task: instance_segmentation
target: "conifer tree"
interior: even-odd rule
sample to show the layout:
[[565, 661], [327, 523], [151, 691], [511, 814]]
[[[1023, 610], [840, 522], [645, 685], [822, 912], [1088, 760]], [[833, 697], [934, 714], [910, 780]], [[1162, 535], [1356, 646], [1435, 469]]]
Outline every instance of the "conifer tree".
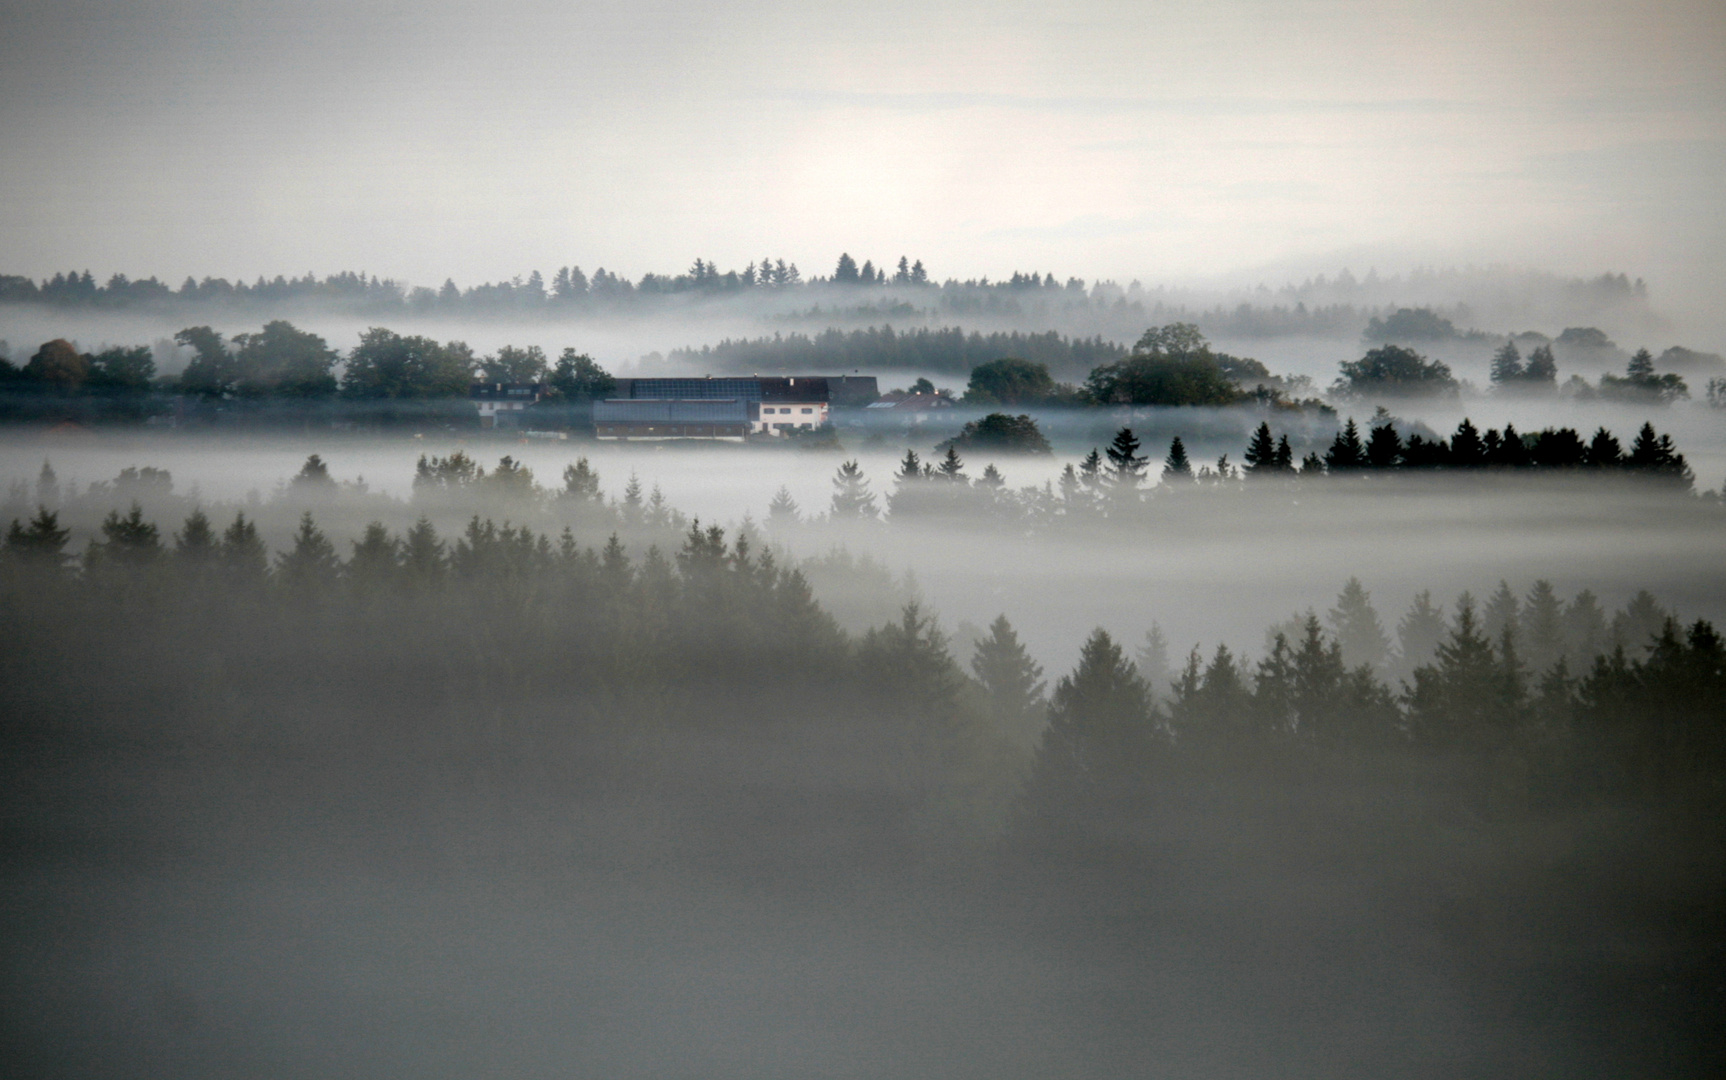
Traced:
[[110, 511], [100, 527], [105, 541], [99, 545], [92, 541], [86, 560], [93, 565], [104, 563], [129, 567], [141, 567], [154, 562], [162, 550], [158, 529], [154, 524], [144, 520], [141, 506], [134, 502], [125, 518], [116, 511]]
[[1396, 467], [1399, 463], [1403, 452], [1402, 442], [1394, 426], [1388, 422], [1371, 427], [1365, 450], [1366, 466], [1375, 469], [1388, 469]]
[[219, 552], [220, 541], [207, 515], [198, 507], [186, 519], [180, 531], [175, 534], [175, 560], [187, 568], [206, 566], [214, 562]]
[[1285, 475], [1292, 474], [1295, 469], [1292, 449], [1286, 432], [1279, 437], [1275, 453], [1274, 464], [1275, 471]]
[[422, 515], [406, 533], [401, 545], [400, 556], [401, 569], [407, 580], [421, 587], [433, 586], [442, 580], [446, 567], [444, 544], [439, 538], [435, 529], [427, 518]]
[[1355, 422], [1351, 416], [1343, 428], [1337, 434], [1325, 456], [1324, 461], [1327, 471], [1333, 473], [1351, 471], [1362, 467], [1365, 463], [1365, 451]]
[[1521, 354], [1513, 341], [1507, 341], [1493, 356], [1490, 372], [1490, 381], [1501, 387], [1521, 381], [1524, 376]]
[[1046, 683], [1042, 681], [1042, 668], [1034, 662], [1005, 616], [1001, 615], [991, 624], [988, 636], [979, 640], [971, 663], [973, 673], [985, 691], [992, 715], [1015, 742], [1026, 747], [1033, 746], [1044, 721]]
[[1117, 432], [1107, 450], [1107, 456], [1110, 463], [1110, 479], [1116, 486], [1129, 489], [1135, 488], [1142, 480], [1149, 459], [1138, 453], [1141, 444], [1130, 428], [1124, 427]]
[[309, 511], [302, 514], [299, 528], [295, 535], [293, 549], [277, 556], [276, 577], [291, 592], [306, 594], [321, 591], [333, 583], [340, 573], [341, 565], [333, 545], [315, 523]]
[[1563, 606], [1550, 582], [1540, 578], [1531, 588], [1523, 606], [1520, 622], [1527, 661], [1534, 672], [1544, 672], [1563, 659], [1565, 644], [1562, 624]]
[[366, 526], [360, 541], [351, 541], [352, 555], [345, 569], [348, 579], [361, 591], [379, 591], [393, 584], [399, 571], [400, 545], [381, 522], [373, 521]]
[[937, 467], [938, 474], [944, 479], [951, 482], [962, 484], [967, 482], [963, 469], [963, 462], [959, 455], [955, 446], [949, 445], [946, 454]]
[[1191, 482], [1195, 477], [1181, 438], [1177, 435], [1173, 437], [1162, 473], [1162, 478], [1165, 483], [1178, 482]]
[[1348, 668], [1367, 667], [1377, 670], [1388, 660], [1389, 643], [1378, 614], [1371, 604], [1370, 596], [1357, 577], [1351, 577], [1338, 597], [1336, 605], [1327, 612], [1327, 620], [1339, 645], [1344, 662]]
[[1081, 461], [1079, 468], [1079, 479], [1086, 489], [1093, 493], [1100, 492], [1104, 479], [1101, 454], [1094, 447]]
[[234, 522], [222, 533], [221, 562], [228, 579], [241, 589], [255, 587], [263, 582], [268, 572], [267, 552], [254, 524], [246, 519], [243, 513], [237, 513]]
[[1397, 629], [1399, 652], [1397, 670], [1400, 677], [1409, 678], [1417, 667], [1428, 663], [1435, 654], [1445, 632], [1445, 623], [1442, 610], [1432, 603], [1430, 591], [1422, 591], [1415, 596], [1408, 611], [1399, 622]]
[[1277, 471], [1278, 449], [1267, 422], [1261, 422], [1251, 439], [1244, 458], [1246, 465], [1245, 472], [1248, 477], [1259, 478]]
[[1146, 684], [1148, 701], [1154, 706], [1167, 695], [1167, 684], [1170, 673], [1168, 646], [1167, 640], [1158, 623], [1153, 621], [1135, 655], [1137, 667]]
[[1585, 589], [1578, 593], [1564, 609], [1562, 624], [1565, 655], [1570, 658], [1574, 670], [1584, 671], [1593, 664], [1595, 658], [1610, 647], [1606, 617], [1595, 594]]
[[1520, 603], [1506, 581], [1501, 580], [1499, 586], [1489, 598], [1481, 613], [1482, 632], [1491, 640], [1498, 640], [1507, 630], [1513, 635], [1519, 635]]
[[59, 525], [57, 513], [40, 504], [37, 511], [27, 526], [14, 518], [5, 537], [4, 550], [7, 560], [35, 567], [56, 571], [63, 569], [69, 559], [64, 550], [70, 535], [70, 530]]
[[831, 500], [830, 515], [835, 520], [855, 520], [874, 519], [879, 515], [874, 496], [869, 490], [868, 483], [857, 460], [851, 460], [843, 463], [838, 469], [832, 482], [834, 490]]
[[770, 524], [779, 526], [795, 524], [800, 520], [798, 505], [786, 486], [782, 485], [775, 494], [768, 508], [768, 520]]
[[1061, 839], [1105, 842], [1143, 784], [1139, 779], [1155, 743], [1143, 680], [1106, 632], [1098, 628], [1084, 644], [1077, 669], [1059, 680], [1051, 699], [1049, 718], [1018, 805], [1017, 826], [1020, 837], [1033, 842]]

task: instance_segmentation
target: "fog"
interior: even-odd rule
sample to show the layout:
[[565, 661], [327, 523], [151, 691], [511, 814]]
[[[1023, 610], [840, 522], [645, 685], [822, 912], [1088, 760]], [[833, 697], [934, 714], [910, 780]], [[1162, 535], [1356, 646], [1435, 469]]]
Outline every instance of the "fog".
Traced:
[[[1726, 1069], [1726, 380], [1726, 65], [1720, 0], [1502, 5], [1478, 0], [788, 4], [143, 0], [0, 0], [0, 676], [0, 1073], [25, 1078], [619, 1077], [646, 1080], [1599, 1077], [1719, 1078]], [[926, 379], [957, 403], [924, 411], [836, 408], [833, 430], [736, 443], [598, 441], [582, 413], [602, 374], [566, 362], [528, 432], [476, 426], [467, 384], [505, 346], [587, 354], [609, 375], [872, 375], [884, 392]], [[1079, 395], [1074, 385], [1173, 323], [1195, 325], [1218, 353], [1151, 350], [1170, 382], [1203, 368], [1215, 392]], [[1452, 396], [1375, 399], [1340, 368], [1393, 341], [1450, 367]], [[963, 403], [971, 371], [1015, 351], [1050, 368], [1030, 406]], [[945, 452], [948, 441], [997, 408], [1032, 417], [1052, 453]], [[189, 327], [250, 335], [277, 319], [321, 337], [247, 354], [173, 343]], [[368, 385], [360, 335], [378, 327], [473, 349], [407, 349]], [[1551, 344], [1558, 378], [1496, 371], [1504, 343]], [[1391, 457], [1349, 459], [1344, 423], [1404, 439]], [[1098, 401], [1243, 400], [1237, 407], [1125, 407]]]

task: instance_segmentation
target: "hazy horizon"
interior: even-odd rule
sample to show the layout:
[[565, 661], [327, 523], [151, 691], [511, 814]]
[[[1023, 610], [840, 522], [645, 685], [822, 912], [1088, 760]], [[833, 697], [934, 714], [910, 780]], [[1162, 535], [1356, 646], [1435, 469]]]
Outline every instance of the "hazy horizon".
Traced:
[[1676, 310], [1702, 310], [1722, 267], [1726, 11], [1704, 1], [1663, 5], [1656, 15], [1620, 0], [1566, 6], [1255, 4], [870, 7], [666, 3], [620, 11], [541, 4], [305, 5], [273, 10], [193, 2], [13, 3], [0, 8], [0, 126], [17, 152], [0, 162], [0, 270], [43, 276], [72, 266], [170, 278], [363, 270], [418, 283], [499, 279], [573, 263], [627, 274], [676, 271], [698, 256], [736, 267], [769, 254], [825, 274], [840, 250], [879, 262], [920, 257], [938, 277], [1000, 276], [1016, 269], [1156, 284], [1274, 284], [1318, 272], [1393, 273], [1424, 265], [1508, 264], [1572, 273], [1629, 272]]

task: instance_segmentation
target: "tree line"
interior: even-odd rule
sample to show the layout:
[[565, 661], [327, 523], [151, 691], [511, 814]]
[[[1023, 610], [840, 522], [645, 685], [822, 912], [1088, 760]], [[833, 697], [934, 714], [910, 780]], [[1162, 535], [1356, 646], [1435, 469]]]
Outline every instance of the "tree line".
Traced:
[[[1270, 628], [1264, 657], [1250, 664], [1223, 644], [1170, 665], [1166, 641], [1154, 626], [1136, 662], [1102, 629], [1085, 641], [1077, 667], [1045, 698], [1042, 671], [1003, 615], [976, 645], [966, 672], [932, 619], [913, 605], [895, 622], [852, 638], [823, 611], [799, 570], [780, 566], [770, 546], [690, 521], [677, 550], [631, 555], [615, 534], [597, 547], [474, 516], [460, 535], [446, 539], [424, 518], [399, 536], [375, 521], [342, 553], [307, 512], [287, 549], [271, 554], [242, 512], [224, 527], [196, 509], [169, 538], [137, 508], [111, 512], [81, 557], [67, 552], [68, 531], [47, 508], [10, 526], [0, 549], [0, 597], [19, 644], [4, 659], [13, 679], [32, 680], [30, 664], [60, 672], [89, 645], [70, 650], [59, 634], [91, 633], [122, 654], [121, 668], [168, 648], [186, 655], [147, 683], [161, 688], [205, 650], [258, 660], [255, 650], [272, 641], [296, 655], [326, 651], [316, 627], [347, 641], [361, 626], [378, 641], [442, 642], [423, 656], [467, 671], [499, 663], [516, 678], [601, 688], [632, 710], [667, 692], [693, 710], [700, 680], [719, 678], [733, 694], [741, 672], [755, 672], [738, 716], [789, 690], [846, 687], [859, 716], [871, 717], [884, 768], [919, 762], [902, 792], [922, 814], [947, 798], [1004, 799], [1016, 827], [1036, 834], [1116, 831], [1159, 757], [1225, 760], [1287, 746], [1466, 758], [1482, 769], [1506, 770], [1540, 797], [1574, 797], [1580, 788], [1718, 800], [1726, 750], [1726, 646], [1708, 621], [1680, 624], [1644, 592], [1609, 623], [1588, 591], [1566, 606], [1543, 581], [1521, 601], [1503, 584], [1481, 610], [1465, 592], [1448, 618], [1422, 593], [1397, 628], [1403, 677], [1392, 687], [1390, 642], [1364, 588], [1352, 580], [1324, 622], [1313, 612]], [[1031, 754], [1021, 787], [1002, 762], [1016, 744]], [[475, 658], [452, 654], [496, 636]], [[534, 660], [554, 648], [557, 662]]]

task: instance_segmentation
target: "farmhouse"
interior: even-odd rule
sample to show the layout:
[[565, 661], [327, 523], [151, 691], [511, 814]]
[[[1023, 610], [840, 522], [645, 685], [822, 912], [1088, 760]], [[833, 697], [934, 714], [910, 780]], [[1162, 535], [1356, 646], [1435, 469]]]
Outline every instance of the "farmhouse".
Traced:
[[544, 396], [544, 385], [537, 383], [487, 383], [474, 383], [470, 389], [470, 398], [477, 406], [481, 426], [485, 428], [519, 426], [523, 411]]

